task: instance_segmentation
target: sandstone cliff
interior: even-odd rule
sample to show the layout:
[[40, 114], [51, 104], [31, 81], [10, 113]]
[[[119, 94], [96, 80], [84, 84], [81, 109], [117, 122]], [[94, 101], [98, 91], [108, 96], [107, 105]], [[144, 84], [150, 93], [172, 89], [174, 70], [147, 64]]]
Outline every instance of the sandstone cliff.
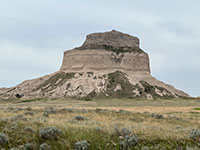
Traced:
[[83, 98], [104, 97], [128, 97], [126, 98], [142, 97], [151, 99], [154, 98], [164, 98], [185, 97], [189, 97], [189, 95], [176, 89], [172, 86], [157, 80], [150, 75], [149, 59], [148, 54], [141, 49], [139, 45], [139, 38], [113, 30], [110, 32], [89, 34], [82, 46], [71, 50], [65, 51], [62, 65], [59, 71], [49, 75], [36, 79], [25, 81], [17, 86], [9, 89], [0, 90], [0, 99], [19, 98], [41, 98], [46, 97], [50, 98], [71, 97]]

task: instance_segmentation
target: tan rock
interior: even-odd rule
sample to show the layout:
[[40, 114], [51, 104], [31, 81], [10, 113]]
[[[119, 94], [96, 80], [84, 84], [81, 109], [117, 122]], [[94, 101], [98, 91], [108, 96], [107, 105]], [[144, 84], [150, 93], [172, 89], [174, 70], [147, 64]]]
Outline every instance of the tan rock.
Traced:
[[153, 96], [151, 94], [147, 94], [146, 97], [147, 99], [152, 100], [153, 98]]
[[118, 55], [110, 51], [102, 50], [78, 50], [74, 49], [76, 50], [65, 51], [63, 61], [62, 67], [61, 67], [60, 71], [69, 72], [92, 72], [109, 73], [118, 70], [125, 72], [134, 72], [139, 71], [150, 72], [149, 63], [149, 58], [147, 54], [145, 53], [140, 53], [136, 52], [126, 53], [122, 54], [124, 55], [121, 59], [113, 58], [113, 55]]
[[126, 34], [113, 30], [111, 32], [97, 33], [95, 33], [87, 35], [85, 42], [83, 44], [79, 49], [101, 49], [110, 48], [114, 49], [129, 50], [136, 48], [136, 49], [138, 48], [139, 50], [139, 39], [136, 37]]

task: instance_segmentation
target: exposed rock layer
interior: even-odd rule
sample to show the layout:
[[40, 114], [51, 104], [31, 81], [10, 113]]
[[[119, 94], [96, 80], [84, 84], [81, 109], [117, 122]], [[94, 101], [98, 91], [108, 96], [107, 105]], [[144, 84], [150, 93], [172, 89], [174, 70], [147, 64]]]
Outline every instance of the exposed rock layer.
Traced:
[[63, 62], [62, 66], [60, 70], [66, 72], [89, 72], [89, 71], [93, 72], [110, 73], [114, 71], [119, 70], [125, 72], [129, 72], [144, 71], [150, 73], [149, 62], [148, 54], [141, 50], [139, 46], [139, 38], [135, 37], [114, 30], [110, 32], [101, 33], [97, 33], [91, 34], [87, 36], [86, 40], [81, 47], [69, 51], [65, 51], [64, 56]]
[[142, 97], [151, 99], [158, 98], [190, 97], [189, 95], [176, 89], [172, 86], [157, 80], [151, 76], [150, 71], [148, 54], [139, 48], [139, 39], [130, 35], [115, 31], [91, 34], [87, 36], [86, 40], [81, 47], [66, 51], [64, 53], [63, 63], [59, 71], [43, 77], [31, 80], [25, 81], [17, 86], [9, 89], [0, 89], [0, 99], [19, 98], [41, 98], [46, 97], [50, 98], [71, 97], [85, 98], [102, 97], [125, 97], [127, 98]]
[[115, 52], [103, 50], [83, 50], [85, 51], [79, 50], [71, 50], [65, 52], [62, 66], [60, 70], [66, 72], [92, 72], [109, 73], [118, 70], [125, 72], [132, 72], [139, 71], [150, 72], [148, 55], [146, 53], [130, 52], [124, 53], [120, 53], [116, 54]]
[[113, 30], [111, 32], [97, 33], [95, 33], [87, 35], [86, 39], [82, 46], [78, 48], [83, 50], [86, 49], [115, 49], [126, 50], [124, 51], [129, 50], [139, 49], [139, 39], [136, 37]]

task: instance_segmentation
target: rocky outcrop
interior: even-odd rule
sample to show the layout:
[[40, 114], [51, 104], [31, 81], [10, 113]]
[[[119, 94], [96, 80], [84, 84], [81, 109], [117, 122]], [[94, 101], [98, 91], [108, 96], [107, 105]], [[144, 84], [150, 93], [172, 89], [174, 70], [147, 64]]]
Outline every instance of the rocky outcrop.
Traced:
[[6, 90], [6, 88], [0, 88], [0, 93]]
[[73, 49], [74, 50], [65, 51], [64, 56], [63, 63], [60, 71], [69, 72], [92, 72], [109, 73], [118, 70], [125, 72], [131, 72], [142, 71], [150, 73], [149, 62], [149, 58], [147, 53], [140, 49], [139, 44], [139, 38], [135, 37], [114, 30], [110, 32], [100, 33], [96, 33], [88, 35], [85, 41], [81, 47]]
[[113, 97], [122, 98], [124, 97], [129, 98], [142, 97], [150, 99], [157, 98], [189, 97], [189, 95], [181, 91], [176, 89], [172, 86], [157, 80], [150, 75], [149, 59], [148, 54], [139, 48], [139, 39], [135, 37], [114, 30], [110, 32], [89, 34], [82, 46], [71, 50], [65, 51], [62, 65], [59, 71], [43, 77], [26, 81], [12, 88], [0, 90], [0, 99], [18, 98], [22, 98], [26, 99], [31, 98], [42, 98], [46, 97], [50, 98], [71, 97], [83, 98], [104, 97]]
[[148, 55], [145, 53], [132, 52], [120, 53], [116, 53], [111, 51], [101, 50], [91, 50], [89, 49], [84, 51], [75, 49], [76, 50], [65, 51], [64, 56], [63, 63], [61, 68], [60, 71], [67, 72], [90, 72], [109, 73], [118, 70], [125, 72], [132, 72], [139, 71], [150, 72]]
[[141, 50], [139, 47], [139, 39], [136, 37], [126, 34], [113, 30], [111, 32], [97, 33], [95, 33], [87, 35], [86, 39], [82, 46], [77, 49], [83, 50], [90, 49], [103, 49], [110, 50], [127, 51], [137, 51]]

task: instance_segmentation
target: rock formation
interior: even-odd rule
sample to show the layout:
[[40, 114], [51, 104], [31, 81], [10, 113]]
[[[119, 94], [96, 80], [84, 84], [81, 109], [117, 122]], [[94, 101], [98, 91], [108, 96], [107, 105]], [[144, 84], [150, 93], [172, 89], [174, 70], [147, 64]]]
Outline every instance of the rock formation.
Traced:
[[60, 70], [66, 72], [89, 72], [110, 73], [117, 70], [125, 72], [132, 72], [141, 71], [150, 72], [149, 63], [149, 59], [147, 54], [139, 48], [139, 38], [135, 37], [112, 30], [114, 31], [102, 33], [97, 33], [91, 34], [87, 36], [86, 40], [81, 47], [65, 52], [62, 66]]
[[189, 97], [189, 95], [176, 89], [172, 86], [157, 80], [150, 75], [149, 59], [148, 54], [143, 51], [140, 47], [138, 38], [113, 30], [113, 31], [102, 33], [96, 33], [88, 35], [82, 46], [64, 52], [63, 62], [60, 70], [52, 74], [36, 79], [25, 81], [15, 87], [7, 89], [0, 89], [0, 99], [19, 98], [42, 98], [46, 97], [50, 98], [71, 97], [82, 98], [105, 97], [117, 97], [122, 98], [124, 97], [129, 98], [142, 97], [150, 99], [157, 98]]

